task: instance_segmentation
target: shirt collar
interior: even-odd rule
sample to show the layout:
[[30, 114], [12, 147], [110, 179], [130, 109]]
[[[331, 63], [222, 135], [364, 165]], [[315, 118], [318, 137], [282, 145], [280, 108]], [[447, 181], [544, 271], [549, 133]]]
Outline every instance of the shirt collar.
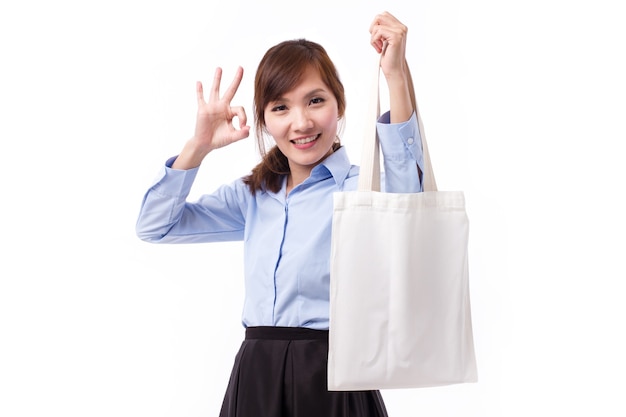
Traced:
[[310, 178], [314, 179], [320, 176], [327, 177], [329, 173], [333, 178], [336, 184], [339, 185], [343, 184], [349, 173], [351, 166], [345, 147], [342, 146], [322, 161], [320, 164], [313, 168]]
[[[351, 164], [344, 146], [342, 146], [326, 158], [319, 164], [313, 168], [309, 177], [303, 182], [306, 183], [318, 181], [332, 177], [337, 185], [341, 186], [348, 176], [351, 168]], [[276, 199], [284, 202], [285, 198], [285, 192], [287, 176], [286, 175], [283, 179], [283, 183], [280, 191], [276, 193], [268, 190], [264, 192]]]

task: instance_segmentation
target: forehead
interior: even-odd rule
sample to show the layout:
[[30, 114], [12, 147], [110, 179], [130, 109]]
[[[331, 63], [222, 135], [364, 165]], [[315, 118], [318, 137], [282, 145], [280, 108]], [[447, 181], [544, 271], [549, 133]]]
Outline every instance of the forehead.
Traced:
[[314, 91], [321, 92], [329, 92], [330, 90], [322, 78], [318, 70], [313, 67], [308, 67], [302, 74], [294, 86], [289, 90], [282, 94], [282, 99], [290, 96], [307, 95]]

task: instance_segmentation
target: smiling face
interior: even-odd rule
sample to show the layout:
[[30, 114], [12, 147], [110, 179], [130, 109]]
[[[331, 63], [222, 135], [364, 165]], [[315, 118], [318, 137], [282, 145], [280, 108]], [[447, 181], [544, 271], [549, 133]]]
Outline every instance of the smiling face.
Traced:
[[337, 135], [337, 130], [339, 115], [337, 99], [331, 90], [323, 81], [318, 71], [310, 66], [304, 73], [296, 86], [277, 99], [268, 103], [264, 109], [265, 129], [274, 139], [279, 149], [288, 159], [291, 173], [290, 182], [297, 184], [309, 176], [312, 168], [333, 152], [332, 147]]

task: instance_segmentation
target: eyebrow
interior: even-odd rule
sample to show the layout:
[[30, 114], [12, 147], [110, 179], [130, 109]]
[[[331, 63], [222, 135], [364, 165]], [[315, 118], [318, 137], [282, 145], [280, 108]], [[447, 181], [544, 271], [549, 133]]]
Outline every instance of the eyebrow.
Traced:
[[313, 90], [306, 95], [306, 97], [310, 97], [316, 95], [320, 93], [326, 93], [328, 92], [324, 89], [322, 88], [318, 88]]
[[[322, 88], [317, 88], [307, 93], [304, 97], [309, 98], [318, 94], [321, 93], [329, 94], [329, 93], [326, 89]], [[280, 96], [275, 100], [271, 101], [272, 103], [279, 102], [288, 102], [288, 101], [284, 96]]]

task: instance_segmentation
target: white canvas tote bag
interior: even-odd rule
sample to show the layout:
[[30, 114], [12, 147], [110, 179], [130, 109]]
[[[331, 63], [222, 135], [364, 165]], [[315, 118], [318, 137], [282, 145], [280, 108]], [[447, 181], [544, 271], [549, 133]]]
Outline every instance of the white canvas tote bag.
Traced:
[[[424, 192], [408, 194], [380, 193], [380, 164], [375, 122], [379, 115], [378, 68], [367, 122], [372, 121], [365, 136], [358, 191], [335, 193], [332, 229], [330, 291], [330, 322], [328, 372], [328, 389], [332, 391], [429, 387], [477, 381], [477, 374], [470, 309], [468, 266], [468, 241], [469, 227], [463, 191], [437, 191], [421, 119], [417, 111], [425, 163], [423, 176]], [[417, 112], [413, 86], [411, 81], [412, 102]]]

